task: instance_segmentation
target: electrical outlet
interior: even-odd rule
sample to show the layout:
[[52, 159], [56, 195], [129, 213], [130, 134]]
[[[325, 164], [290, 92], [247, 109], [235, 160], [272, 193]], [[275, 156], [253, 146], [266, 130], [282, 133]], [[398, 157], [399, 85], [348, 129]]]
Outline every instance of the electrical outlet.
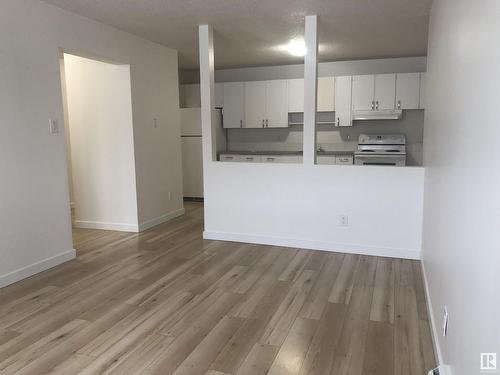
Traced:
[[348, 216], [346, 215], [340, 215], [339, 218], [339, 226], [348, 226], [349, 221], [348, 220]]
[[443, 332], [443, 336], [446, 337], [447, 335], [448, 330], [448, 326], [449, 316], [448, 311], [446, 306], [444, 306], [443, 317], [442, 328]]
[[59, 125], [57, 120], [53, 119], [49, 119], [49, 133], [53, 135], [59, 133]]

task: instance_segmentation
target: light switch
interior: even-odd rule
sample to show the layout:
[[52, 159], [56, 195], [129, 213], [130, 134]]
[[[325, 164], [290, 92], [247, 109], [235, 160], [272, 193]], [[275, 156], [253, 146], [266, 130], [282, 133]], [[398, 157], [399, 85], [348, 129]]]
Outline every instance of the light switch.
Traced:
[[49, 119], [49, 133], [52, 134], [58, 134], [59, 132], [59, 125], [57, 120], [53, 119]]

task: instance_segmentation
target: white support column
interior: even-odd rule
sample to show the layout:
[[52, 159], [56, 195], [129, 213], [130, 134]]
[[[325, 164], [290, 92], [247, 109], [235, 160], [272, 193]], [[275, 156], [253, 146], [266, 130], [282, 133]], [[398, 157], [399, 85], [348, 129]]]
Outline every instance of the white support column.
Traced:
[[318, 50], [317, 33], [317, 15], [305, 16], [305, 41], [306, 51], [304, 69], [304, 114], [303, 137], [303, 163], [306, 165], [315, 165], [316, 129], [317, 87], [317, 54]]
[[213, 28], [209, 25], [199, 25], [199, 46], [200, 68], [200, 82], [202, 135], [203, 159], [203, 168], [205, 172], [208, 164], [216, 160], [216, 150], [214, 138], [215, 134], [213, 127], [214, 123], [213, 118], [213, 112], [215, 100], [214, 95], [214, 57], [213, 34]]

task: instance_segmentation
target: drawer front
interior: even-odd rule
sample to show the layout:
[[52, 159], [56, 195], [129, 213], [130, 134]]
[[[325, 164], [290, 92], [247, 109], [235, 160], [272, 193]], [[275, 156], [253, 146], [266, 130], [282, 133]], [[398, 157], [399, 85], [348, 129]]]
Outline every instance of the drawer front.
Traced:
[[353, 163], [353, 156], [336, 156], [336, 164], [341, 165], [352, 165]]
[[317, 164], [326, 165], [335, 165], [336, 163], [336, 158], [337, 157], [328, 155], [329, 156], [323, 155], [318, 155], [317, 158]]
[[262, 162], [262, 157], [259, 155], [240, 155], [239, 157], [241, 162], [259, 163]]
[[225, 155], [220, 155], [219, 159], [220, 161], [231, 162], [235, 162], [239, 161], [239, 159], [240, 155], [233, 155], [223, 154]]
[[301, 163], [302, 161], [302, 156], [296, 155], [262, 155], [261, 158], [262, 158], [262, 162], [267, 163]]
[[283, 158], [279, 156], [273, 156], [263, 155], [262, 157], [261, 155], [262, 161], [262, 162], [267, 163], [279, 163], [284, 161], [280, 160]]

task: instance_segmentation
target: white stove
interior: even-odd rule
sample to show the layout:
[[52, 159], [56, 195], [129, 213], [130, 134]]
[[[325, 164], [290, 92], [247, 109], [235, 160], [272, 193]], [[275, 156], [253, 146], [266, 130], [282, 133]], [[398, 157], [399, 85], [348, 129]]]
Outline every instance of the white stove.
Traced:
[[378, 165], [401, 166], [406, 166], [406, 140], [405, 135], [401, 134], [379, 135], [361, 134], [358, 139], [358, 149], [355, 153], [354, 160], [354, 165]]

